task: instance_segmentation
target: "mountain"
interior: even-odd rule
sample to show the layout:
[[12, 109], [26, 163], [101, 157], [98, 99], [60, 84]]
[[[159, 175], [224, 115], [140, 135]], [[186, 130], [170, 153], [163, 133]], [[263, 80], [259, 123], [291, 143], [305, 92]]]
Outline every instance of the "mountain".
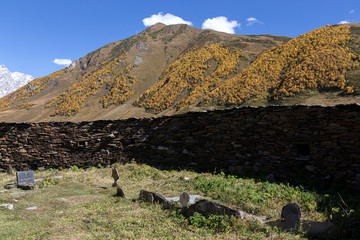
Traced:
[[169, 115], [190, 111], [205, 109], [221, 109], [234, 106], [283, 104], [314, 104], [331, 105], [339, 103], [359, 102], [360, 84], [359, 52], [360, 46], [360, 24], [326, 26], [312, 31], [293, 39], [281, 36], [263, 35], [236, 35], [207, 30], [203, 30], [181, 24], [168, 26], [158, 23], [129, 38], [106, 45], [73, 62], [70, 66], [47, 76], [36, 79], [12, 93], [0, 99], [0, 121], [78, 121], [135, 117], [147, 117]]
[[29, 82], [34, 79], [32, 76], [23, 73], [17, 72], [10, 72], [4, 65], [0, 65], [0, 97], [2, 97], [12, 92], [25, 85]]

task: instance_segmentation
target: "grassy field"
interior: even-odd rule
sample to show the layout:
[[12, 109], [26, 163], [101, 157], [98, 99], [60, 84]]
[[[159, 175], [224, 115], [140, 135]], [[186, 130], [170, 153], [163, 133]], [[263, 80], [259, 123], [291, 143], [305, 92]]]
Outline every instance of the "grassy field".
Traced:
[[[35, 178], [44, 178], [42, 182], [37, 182], [37, 188], [31, 192], [18, 195], [11, 195], [19, 189], [0, 192], [0, 204], [10, 203], [14, 205], [14, 210], [0, 208], [0, 239], [308, 239], [304, 231], [286, 232], [275, 226], [253, 220], [242, 220], [231, 217], [211, 216], [207, 218], [198, 214], [186, 220], [179, 211], [164, 210], [161, 206], [133, 200], [137, 198], [141, 189], [156, 192], [168, 197], [178, 196], [185, 191], [191, 194], [198, 194], [222, 204], [259, 216], [265, 216], [268, 222], [272, 222], [280, 218], [281, 207], [291, 202], [297, 202], [302, 210], [302, 219], [317, 221], [337, 220], [344, 224], [344, 209], [335, 207], [332, 203], [335, 195], [323, 194], [307, 190], [302, 187], [294, 187], [287, 184], [239, 178], [222, 174], [198, 173], [187, 171], [161, 171], [146, 165], [138, 165], [134, 163], [125, 165], [116, 165], [120, 175], [119, 183], [125, 193], [125, 198], [114, 197], [116, 190], [111, 187], [113, 181], [110, 168], [101, 168], [79, 169], [75, 166], [66, 170], [57, 170], [35, 171]], [[0, 177], [1, 187], [9, 183], [16, 178], [1, 172]], [[26, 207], [37, 206], [37, 210], [25, 210]], [[356, 214], [356, 210], [350, 210], [350, 214]], [[354, 199], [359, 202], [358, 196], [353, 195]], [[62, 179], [52, 178], [61, 175]]]

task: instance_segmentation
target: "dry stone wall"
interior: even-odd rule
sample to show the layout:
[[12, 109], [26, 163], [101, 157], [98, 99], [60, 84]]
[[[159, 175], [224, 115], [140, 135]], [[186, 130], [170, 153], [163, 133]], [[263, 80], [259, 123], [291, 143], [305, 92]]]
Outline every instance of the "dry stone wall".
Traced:
[[304, 174], [324, 182], [340, 182], [356, 188], [360, 187], [360, 105], [339, 105], [334, 107], [304, 106], [248, 107], [221, 111], [195, 112], [169, 117], [86, 122], [12, 123], [0, 123], [0, 168], [4, 170], [10, 165], [18, 170], [50, 168], [66, 168], [73, 165], [80, 167], [104, 166], [117, 162], [128, 162], [132, 160], [162, 168], [194, 169], [202, 171], [221, 171], [242, 173], [249, 170], [254, 171], [272, 172], [276, 177], [293, 178], [297, 175]]

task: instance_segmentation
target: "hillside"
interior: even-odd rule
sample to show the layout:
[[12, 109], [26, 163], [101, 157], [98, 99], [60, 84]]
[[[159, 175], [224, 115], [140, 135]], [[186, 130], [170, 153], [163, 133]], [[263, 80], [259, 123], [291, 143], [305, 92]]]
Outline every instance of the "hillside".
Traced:
[[349, 78], [345, 79], [348, 72], [359, 68], [359, 52], [354, 51], [352, 43], [358, 41], [359, 35], [351, 35], [360, 28], [356, 27], [351, 27], [344, 25], [338, 26], [328, 26], [314, 30], [308, 33], [291, 40], [285, 44], [266, 51], [258, 56], [256, 60], [246, 69], [238, 74], [234, 77], [217, 88], [206, 96], [204, 102], [214, 102], [220, 105], [239, 105], [251, 99], [266, 99], [270, 102], [275, 102], [311, 90], [327, 91], [332, 90], [340, 91], [343, 95], [358, 93], [360, 89]]
[[[248, 66], [258, 54], [289, 39], [285, 37], [269, 36], [248, 36], [234, 35], [208, 30], [202, 30], [186, 25], [174, 25], [168, 26], [161, 24], [155, 24], [142, 32], [124, 40], [111, 43], [75, 61], [68, 67], [45, 77], [36, 79], [24, 87], [0, 100], [0, 121], [54, 121], [69, 120], [74, 121], [104, 119], [113, 119], [130, 117], [155, 116], [155, 114], [147, 112], [144, 108], [136, 108], [133, 104], [139, 96], [156, 85], [164, 71], [179, 58], [181, 54], [213, 43], [226, 44], [230, 45], [226, 51], [242, 49], [243, 60], [235, 67], [241, 69]], [[214, 65], [205, 73], [209, 74], [217, 67]]]
[[338, 103], [359, 102], [360, 82], [359, 56], [360, 34], [360, 24], [328, 26], [315, 30], [293, 39], [269, 35], [234, 35], [208, 30], [202, 30], [186, 25], [172, 25], [168, 26], [158, 23], [140, 33], [126, 39], [111, 43], [73, 62], [71, 66], [44, 77], [36, 79], [14, 92], [0, 99], [0, 121], [76, 121], [171, 115], [181, 112], [204, 109], [248, 105], [293, 104], [315, 104], [330, 105]]

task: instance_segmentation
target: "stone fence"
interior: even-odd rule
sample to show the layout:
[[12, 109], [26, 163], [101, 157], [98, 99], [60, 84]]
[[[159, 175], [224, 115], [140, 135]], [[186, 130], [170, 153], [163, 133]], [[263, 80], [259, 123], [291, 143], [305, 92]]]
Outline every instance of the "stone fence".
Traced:
[[306, 175], [324, 182], [333, 182], [344, 183], [351, 187], [360, 188], [360, 105], [339, 105], [334, 107], [308, 106], [299, 106], [249, 107], [203, 112], [192, 112], [171, 117], [82, 122], [12, 123], [0, 123], [0, 170], [5, 170], [9, 165], [18, 170], [50, 168], [65, 168], [75, 165], [79, 167], [106, 166], [115, 162], [128, 162], [134, 159], [137, 163], [144, 163], [161, 168], [192, 169], [203, 171], [220, 171], [241, 173], [248, 170], [274, 174], [286, 178]]

